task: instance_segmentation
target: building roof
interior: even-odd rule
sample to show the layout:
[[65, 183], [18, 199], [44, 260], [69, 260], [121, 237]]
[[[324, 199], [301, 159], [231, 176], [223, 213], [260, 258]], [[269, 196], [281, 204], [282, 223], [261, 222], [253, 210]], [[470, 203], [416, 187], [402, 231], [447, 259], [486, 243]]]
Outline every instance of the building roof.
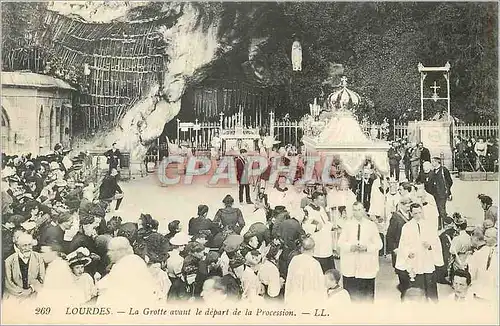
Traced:
[[1, 77], [2, 87], [20, 87], [42, 89], [57, 89], [76, 90], [66, 82], [60, 79], [55, 78], [50, 76], [29, 72], [16, 71], [14, 72], [1, 72]]

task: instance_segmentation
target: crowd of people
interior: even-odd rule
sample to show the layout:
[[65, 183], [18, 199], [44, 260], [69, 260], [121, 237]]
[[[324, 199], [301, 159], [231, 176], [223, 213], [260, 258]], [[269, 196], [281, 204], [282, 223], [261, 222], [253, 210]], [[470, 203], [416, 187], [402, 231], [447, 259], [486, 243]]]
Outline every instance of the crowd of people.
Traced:
[[477, 140], [473, 137], [466, 138], [459, 136], [455, 138], [455, 149], [454, 147], [455, 163], [456, 167], [459, 172], [464, 171], [498, 172], [498, 140], [494, 138], [485, 139], [483, 138], [478, 138]]
[[[453, 160], [455, 168], [459, 172], [471, 172], [475, 171], [488, 172], [498, 172], [498, 142], [494, 137], [487, 140], [480, 138], [476, 141], [472, 136], [466, 139], [458, 135], [455, 139], [455, 143], [453, 151]], [[404, 175], [407, 181], [416, 181], [423, 173], [427, 173], [430, 169], [431, 156], [429, 151], [422, 142], [418, 143], [412, 143], [403, 138], [398, 138], [392, 142], [388, 154], [390, 166], [390, 175], [399, 180], [400, 172], [400, 166], [404, 167]]]
[[[355, 302], [373, 302], [375, 298], [375, 280], [379, 272], [379, 256], [390, 255], [402, 300], [439, 301], [437, 282], [453, 285], [453, 301], [476, 300], [492, 301], [496, 300], [498, 263], [497, 246], [497, 208], [489, 196], [481, 194], [478, 198], [485, 212], [484, 223], [474, 228], [467, 225], [467, 219], [457, 213], [450, 216], [446, 211], [446, 201], [451, 194], [451, 178], [438, 158], [432, 158], [432, 168], [427, 176], [401, 181], [382, 174], [368, 161], [359, 180], [341, 173], [339, 183], [324, 185], [315, 183], [301, 184], [282, 176], [273, 184], [261, 187], [255, 196], [240, 186], [240, 204], [255, 205], [251, 214], [244, 214], [230, 193], [222, 199], [222, 206], [210, 220], [207, 205], [199, 204], [196, 215], [185, 225], [179, 220], [169, 221], [167, 234], [158, 233], [159, 222], [148, 213], [141, 214], [135, 222], [123, 221], [119, 213], [123, 192], [118, 184], [119, 161], [111, 160], [108, 175], [97, 184], [82, 180], [68, 164], [63, 150], [59, 147], [49, 161], [26, 156], [4, 159], [2, 169], [2, 188], [3, 294], [4, 300], [98, 304], [161, 302], [175, 301], [221, 303], [227, 301], [305, 303], [324, 299], [325, 305]], [[243, 200], [243, 189], [246, 193], [246, 204]]]

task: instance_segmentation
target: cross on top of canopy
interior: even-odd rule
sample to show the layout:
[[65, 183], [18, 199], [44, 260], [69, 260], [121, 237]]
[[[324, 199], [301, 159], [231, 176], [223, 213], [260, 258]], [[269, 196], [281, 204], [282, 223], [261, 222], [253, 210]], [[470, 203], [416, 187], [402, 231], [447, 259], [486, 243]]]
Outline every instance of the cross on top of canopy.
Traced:
[[357, 106], [361, 102], [361, 98], [359, 94], [347, 88], [347, 77], [343, 76], [341, 79], [340, 88], [332, 93], [327, 97], [327, 105], [329, 109], [333, 111], [337, 110], [341, 111], [346, 110], [353, 106]]

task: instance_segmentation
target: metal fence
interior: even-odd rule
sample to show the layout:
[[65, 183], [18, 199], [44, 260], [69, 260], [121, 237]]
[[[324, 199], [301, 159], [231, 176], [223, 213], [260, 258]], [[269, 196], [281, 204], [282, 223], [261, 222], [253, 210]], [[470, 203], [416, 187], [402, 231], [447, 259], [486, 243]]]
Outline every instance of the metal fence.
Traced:
[[301, 123], [297, 121], [291, 121], [287, 122], [275, 122], [272, 128], [275, 136], [275, 139], [281, 142], [279, 146], [285, 146], [289, 144], [298, 148], [300, 147], [301, 139], [303, 135], [303, 127]]
[[[203, 122], [199, 123], [197, 119], [195, 122], [182, 122], [178, 119], [178, 126], [176, 143], [200, 151], [209, 151], [211, 147], [211, 140], [214, 135], [221, 130], [234, 128], [234, 119], [230, 117], [222, 122], [222, 129], [221, 122]], [[271, 134], [280, 142], [279, 146], [285, 146], [290, 144], [299, 148], [301, 144], [301, 139], [303, 135], [303, 127], [301, 122], [297, 121], [275, 121], [271, 119]], [[488, 123], [484, 123], [456, 124], [452, 125], [452, 131], [454, 136], [461, 136], [465, 138], [485, 138], [483, 139], [496, 138], [499, 136], [499, 126], [488, 121]], [[409, 124], [414, 123], [401, 123], [394, 120], [389, 127], [390, 132], [387, 136], [388, 140], [409, 137], [410, 131]], [[376, 137], [381, 138], [381, 125], [377, 124], [369, 124], [365, 125], [360, 125], [363, 131], [369, 138], [374, 129], [378, 131]]]
[[473, 138], [477, 139], [481, 138], [485, 139], [494, 138], [498, 138], [499, 134], [499, 124], [492, 124], [490, 119], [487, 123], [462, 124], [457, 124], [453, 126], [453, 132], [454, 136], [460, 136], [467, 139], [469, 138]]

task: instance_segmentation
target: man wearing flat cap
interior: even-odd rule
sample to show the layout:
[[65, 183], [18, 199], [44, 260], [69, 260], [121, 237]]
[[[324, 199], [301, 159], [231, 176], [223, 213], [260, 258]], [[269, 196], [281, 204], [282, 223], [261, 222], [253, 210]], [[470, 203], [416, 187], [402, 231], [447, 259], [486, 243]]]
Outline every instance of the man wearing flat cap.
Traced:
[[430, 193], [434, 196], [439, 214], [438, 228], [442, 230], [443, 224], [443, 219], [447, 217], [446, 206], [447, 201], [451, 196], [451, 189], [453, 182], [449, 170], [445, 167], [441, 165], [441, 158], [436, 156], [432, 158], [432, 163], [433, 169], [429, 173], [429, 187]]

